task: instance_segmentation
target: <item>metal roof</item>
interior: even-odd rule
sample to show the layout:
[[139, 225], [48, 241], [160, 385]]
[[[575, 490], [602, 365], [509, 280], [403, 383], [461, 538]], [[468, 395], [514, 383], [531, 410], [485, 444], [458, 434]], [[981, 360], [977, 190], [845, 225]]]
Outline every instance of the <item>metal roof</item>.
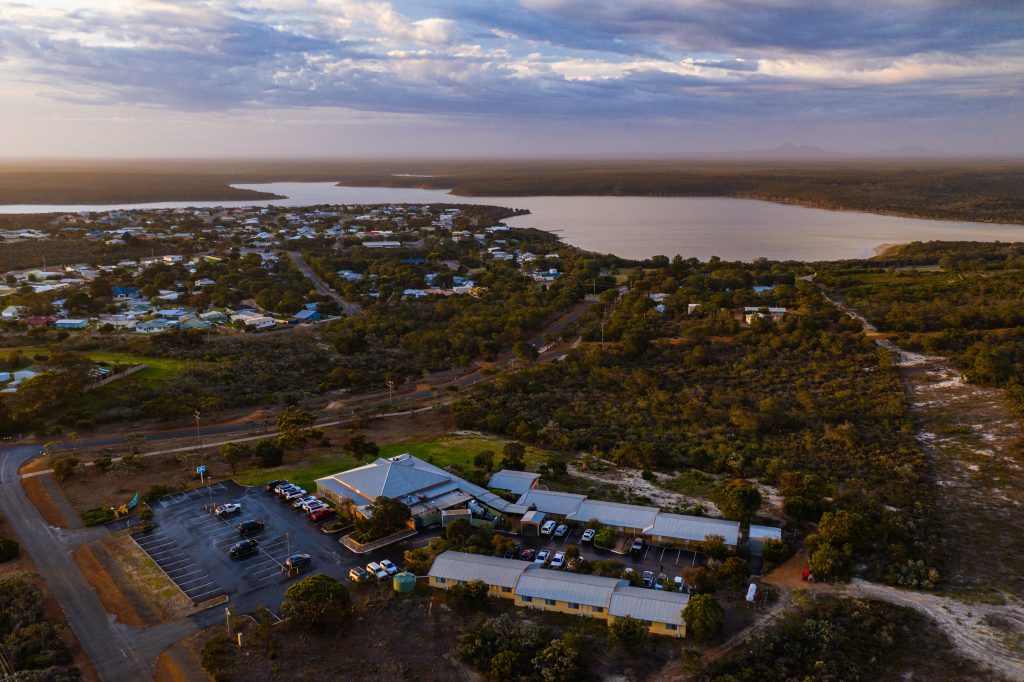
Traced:
[[586, 498], [585, 495], [539, 490], [531, 490], [519, 497], [518, 504], [527, 507], [535, 505], [538, 510], [546, 513], [567, 516], [575, 512]]
[[739, 527], [739, 522], [708, 518], [682, 515], [660, 512], [656, 516], [653, 524], [644, 530], [645, 534], [663, 537], [694, 541], [702, 541], [709, 535], [719, 535], [723, 537], [727, 545], [736, 545], [738, 541]]
[[514, 588], [522, 574], [530, 564], [516, 560], [510, 560], [489, 556], [471, 554], [448, 550], [436, 557], [428, 575], [432, 577], [440, 577], [450, 580], [460, 580], [470, 582], [476, 580], [481, 580], [489, 585]]
[[540, 474], [536, 473], [504, 469], [493, 474], [488, 483], [487, 487], [523, 494], [531, 490], [536, 481], [540, 478]]
[[515, 595], [531, 597], [535, 599], [547, 599], [607, 608], [613, 591], [620, 580], [612, 578], [546, 569], [530, 564], [522, 574], [515, 588]]
[[759, 539], [772, 539], [781, 540], [782, 534], [782, 530], [779, 528], [763, 526], [751, 524], [748, 538], [752, 540]]
[[604, 525], [611, 526], [643, 529], [654, 523], [655, 518], [659, 512], [659, 508], [592, 500], [586, 499], [580, 503], [577, 511], [572, 514], [571, 519], [585, 523], [591, 519], [596, 519]]
[[609, 615], [620, 617], [629, 616], [642, 620], [679, 625], [684, 623], [681, 612], [688, 602], [689, 597], [685, 593], [656, 590], [632, 586], [619, 586], [612, 593], [608, 611]]

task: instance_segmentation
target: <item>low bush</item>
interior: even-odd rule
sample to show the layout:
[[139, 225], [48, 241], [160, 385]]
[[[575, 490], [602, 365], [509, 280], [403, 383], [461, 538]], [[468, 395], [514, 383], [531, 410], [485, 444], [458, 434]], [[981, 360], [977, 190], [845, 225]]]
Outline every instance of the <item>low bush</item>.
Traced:
[[226, 682], [234, 665], [235, 653], [235, 647], [232, 641], [225, 636], [216, 636], [205, 643], [200, 655], [200, 662], [205, 671], [211, 675], [216, 682]]
[[104, 524], [114, 519], [114, 510], [108, 507], [98, 506], [83, 512], [81, 515], [83, 522], [86, 526], [96, 526]]
[[0, 537], [0, 563], [12, 560], [18, 556], [20, 550], [19, 545], [15, 540], [7, 538]]

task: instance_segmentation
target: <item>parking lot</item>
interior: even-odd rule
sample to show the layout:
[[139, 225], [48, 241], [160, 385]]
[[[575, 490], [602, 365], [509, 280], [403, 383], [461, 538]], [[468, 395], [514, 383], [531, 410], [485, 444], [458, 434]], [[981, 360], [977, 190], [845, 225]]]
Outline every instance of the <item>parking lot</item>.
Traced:
[[590, 543], [580, 542], [584, 528], [571, 529], [565, 537], [543, 536], [538, 537], [510, 535], [509, 537], [521, 548], [529, 548], [537, 550], [548, 549], [551, 555], [564, 550], [567, 545], [575, 545], [579, 548], [581, 557], [587, 560], [615, 560], [641, 574], [645, 571], [651, 571], [656, 575], [663, 573], [670, 578], [681, 575], [684, 568], [704, 563], [705, 558], [703, 554], [693, 551], [662, 547], [646, 544], [638, 557], [630, 554], [619, 554], [613, 551], [599, 548]]
[[[149, 531], [133, 533], [132, 537], [194, 603], [201, 603], [225, 594], [239, 612], [251, 611], [262, 605], [276, 611], [288, 586], [299, 577], [290, 577], [281, 569], [288, 556], [295, 553], [311, 554], [312, 562], [301, 569], [301, 575], [324, 573], [345, 581], [350, 568], [387, 558], [400, 565], [405, 550], [428, 541], [425, 535], [364, 555], [355, 555], [337, 542], [339, 535], [322, 533], [317, 525], [310, 523], [305, 513], [293, 508], [259, 486], [248, 487], [227, 481], [203, 488], [165, 497], [152, 504], [155, 527]], [[257, 552], [243, 558], [233, 559], [228, 556], [229, 547], [242, 540], [237, 525], [248, 519], [263, 521], [264, 529], [246, 536], [259, 542]], [[224, 519], [208, 511], [208, 506], [229, 503], [241, 504], [241, 512]]]

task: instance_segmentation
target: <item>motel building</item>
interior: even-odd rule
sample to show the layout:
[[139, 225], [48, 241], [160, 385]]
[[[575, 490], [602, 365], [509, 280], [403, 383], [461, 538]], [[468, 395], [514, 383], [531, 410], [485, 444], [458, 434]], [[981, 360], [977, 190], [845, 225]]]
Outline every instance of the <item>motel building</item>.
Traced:
[[454, 586], [479, 580], [486, 584], [491, 597], [510, 599], [519, 607], [601, 619], [609, 623], [628, 616], [644, 622], [652, 635], [685, 637], [685, 625], [681, 613], [690, 599], [686, 593], [655, 590], [632, 586], [626, 580], [547, 569], [517, 560], [447, 551], [436, 558], [428, 574], [430, 587], [447, 590]]

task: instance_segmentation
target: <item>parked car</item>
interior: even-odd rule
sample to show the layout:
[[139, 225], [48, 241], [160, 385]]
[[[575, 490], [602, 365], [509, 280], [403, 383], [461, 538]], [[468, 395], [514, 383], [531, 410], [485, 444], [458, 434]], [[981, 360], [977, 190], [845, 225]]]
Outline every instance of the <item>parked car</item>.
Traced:
[[224, 517], [236, 514], [241, 512], [241, 505], [236, 503], [227, 503], [216, 508], [215, 513], [219, 516]]
[[380, 563], [381, 567], [385, 570], [387, 574], [392, 576], [398, 573], [398, 569], [396, 565], [392, 563], [389, 559], [383, 559]]
[[653, 587], [655, 579], [655, 574], [651, 571], [644, 571], [642, 574], [642, 580], [644, 586], [649, 588]]
[[229, 549], [229, 556], [232, 558], [241, 558], [253, 554], [257, 551], [259, 543], [253, 539], [247, 539], [232, 545]]
[[264, 491], [269, 492], [273, 492], [276, 487], [282, 484], [288, 483], [288, 481], [281, 479], [277, 479], [264, 483], [263, 487]]
[[288, 557], [285, 562], [285, 566], [289, 568], [297, 568], [311, 563], [311, 555], [304, 553], [295, 553]]
[[673, 580], [676, 590], [680, 592], [684, 590], [684, 584], [682, 576], [676, 576]]
[[315, 496], [304, 496], [291, 501], [291, 506], [296, 509], [300, 509], [305, 505], [317, 499]]
[[307, 502], [302, 503], [302, 508], [308, 512], [310, 512], [315, 509], [318, 509], [322, 507], [327, 507], [323, 500], [316, 498], [312, 498]]
[[274, 490], [275, 494], [281, 494], [283, 490], [298, 487], [293, 484], [287, 481], [283, 481], [276, 485], [273, 490]]
[[534, 558], [534, 563], [543, 564], [547, 561], [550, 555], [550, 551], [547, 549], [541, 549], [537, 554], [535, 560]]
[[353, 582], [360, 582], [369, 581], [371, 578], [370, 574], [360, 567], [353, 567], [348, 574], [348, 578]]
[[385, 579], [388, 575], [386, 571], [379, 563], [375, 562], [371, 562], [366, 565], [366, 571], [373, 575], [379, 580]]
[[307, 492], [303, 489], [298, 489], [288, 493], [283, 496], [283, 501], [287, 502], [291, 502], [304, 496]]
[[563, 568], [565, 561], [565, 552], [556, 552], [550, 564], [550, 568]]
[[327, 507], [323, 507], [314, 511], [309, 514], [309, 520], [314, 523], [318, 523], [325, 520], [336, 516], [337, 512], [333, 508]]
[[551, 536], [556, 527], [556, 521], [550, 520], [543, 524], [540, 531], [541, 535]]
[[264, 529], [265, 525], [262, 521], [256, 520], [247, 520], [238, 525], [239, 534], [243, 536], [249, 534], [258, 532]]
[[554, 536], [558, 538], [564, 538], [568, 534], [569, 530], [568, 526], [564, 524], [560, 524], [554, 532]]
[[525, 548], [520, 551], [519, 555], [519, 559], [526, 561], [532, 561], [536, 554], [536, 550], [529, 548]]
[[581, 542], [592, 542], [596, 534], [595, 529], [591, 528], [587, 528], [583, 533], [581, 537]]
[[638, 537], [634, 539], [631, 548], [631, 553], [635, 556], [639, 555], [642, 551], [644, 547], [644, 542], [642, 538]]

